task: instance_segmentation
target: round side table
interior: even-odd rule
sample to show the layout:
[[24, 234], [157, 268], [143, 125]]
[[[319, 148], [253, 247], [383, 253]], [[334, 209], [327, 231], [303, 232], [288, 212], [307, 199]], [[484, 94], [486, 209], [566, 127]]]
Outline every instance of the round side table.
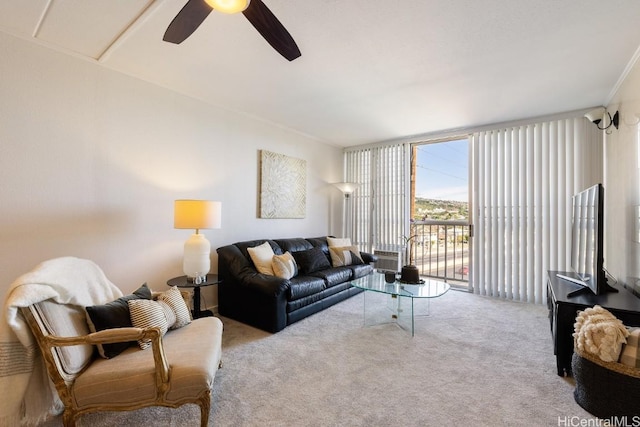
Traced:
[[171, 287], [176, 286], [179, 288], [193, 288], [194, 291], [192, 317], [195, 319], [203, 317], [214, 316], [213, 312], [209, 310], [200, 310], [201, 300], [201, 288], [208, 286], [220, 284], [220, 281], [217, 274], [207, 274], [205, 281], [199, 284], [196, 284], [188, 280], [187, 276], [181, 276], [173, 278], [167, 281], [167, 285]]

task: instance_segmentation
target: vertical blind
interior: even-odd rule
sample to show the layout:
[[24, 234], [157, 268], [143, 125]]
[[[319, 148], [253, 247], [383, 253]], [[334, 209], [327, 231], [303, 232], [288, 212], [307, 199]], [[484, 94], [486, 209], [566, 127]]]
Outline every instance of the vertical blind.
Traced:
[[394, 144], [382, 146], [351, 149], [345, 150], [345, 180], [360, 184], [351, 197], [349, 204], [351, 223], [347, 229], [352, 230], [351, 238], [353, 243], [368, 251], [375, 249], [400, 251], [402, 247], [402, 236], [408, 234], [409, 214], [409, 144]]
[[567, 270], [569, 266], [571, 206], [571, 198], [573, 194], [601, 181], [603, 174], [602, 131], [582, 117], [577, 117], [498, 130], [474, 133], [472, 140], [474, 188], [472, 201], [475, 231], [473, 240], [472, 285], [475, 293], [525, 302], [544, 303], [546, 296], [546, 270]]

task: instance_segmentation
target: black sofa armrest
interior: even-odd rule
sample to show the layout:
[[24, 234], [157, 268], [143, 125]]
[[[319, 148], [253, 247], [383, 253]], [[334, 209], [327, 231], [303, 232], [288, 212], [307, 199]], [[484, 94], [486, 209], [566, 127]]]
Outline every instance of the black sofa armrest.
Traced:
[[218, 276], [221, 281], [218, 287], [218, 310], [221, 315], [230, 317], [243, 322], [271, 332], [276, 332], [286, 327], [286, 302], [290, 281], [284, 279], [259, 273], [238, 247], [234, 245], [228, 245], [217, 249], [219, 259]]
[[364, 252], [361, 251], [360, 253], [364, 262], [368, 264], [371, 263], [377, 262], [378, 261], [378, 257], [375, 255], [370, 253]]
[[243, 255], [241, 250], [234, 245], [217, 248], [219, 259], [219, 278], [224, 283], [231, 283], [235, 286], [243, 286], [265, 295], [278, 295], [285, 292], [289, 286], [289, 281], [278, 277], [262, 274], [258, 272], [250, 261]]
[[274, 276], [267, 275], [255, 272], [249, 272], [240, 276], [240, 285], [251, 289], [267, 296], [277, 296], [285, 293], [289, 288], [290, 284], [289, 280], [284, 279]]

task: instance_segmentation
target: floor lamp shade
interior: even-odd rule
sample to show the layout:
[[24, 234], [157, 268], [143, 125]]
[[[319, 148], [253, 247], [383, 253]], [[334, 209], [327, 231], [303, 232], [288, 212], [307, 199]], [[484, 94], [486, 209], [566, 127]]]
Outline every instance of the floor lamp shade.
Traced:
[[347, 197], [351, 194], [359, 187], [359, 183], [345, 182], [341, 182], [333, 184]]
[[205, 236], [199, 233], [199, 229], [215, 229], [221, 227], [221, 203], [216, 201], [194, 200], [176, 200], [174, 206], [174, 228], [179, 229], [194, 229], [195, 233], [191, 235], [184, 245], [183, 268], [184, 273], [189, 277], [197, 280], [203, 278], [210, 271], [210, 253], [211, 247], [209, 242]]
[[340, 182], [332, 184], [336, 187], [342, 192], [344, 196], [343, 213], [343, 218], [342, 233], [343, 237], [347, 237], [351, 238], [351, 207], [349, 203], [351, 194], [358, 188], [360, 184], [351, 182]]

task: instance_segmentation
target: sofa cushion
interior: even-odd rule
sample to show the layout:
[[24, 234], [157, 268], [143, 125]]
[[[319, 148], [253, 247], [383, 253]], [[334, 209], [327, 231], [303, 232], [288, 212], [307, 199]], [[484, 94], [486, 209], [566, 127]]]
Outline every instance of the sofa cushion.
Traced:
[[325, 253], [319, 248], [312, 248], [310, 249], [293, 253], [293, 256], [298, 266], [299, 274], [304, 275], [321, 270], [331, 268], [331, 265]]
[[289, 300], [296, 300], [322, 291], [326, 287], [324, 279], [319, 277], [303, 276], [293, 277], [290, 281], [289, 294]]
[[257, 271], [263, 274], [274, 275], [272, 264], [272, 259], [274, 255], [274, 251], [269, 243], [265, 241], [263, 244], [250, 248], [246, 248], [255, 266]]
[[369, 264], [362, 264], [358, 265], [352, 265], [347, 267], [353, 271], [353, 276], [350, 280], [354, 280], [365, 276], [369, 274], [373, 271], [373, 267]]
[[328, 254], [328, 245], [327, 238], [326, 236], [324, 237], [318, 237], [308, 238], [304, 239], [307, 240], [313, 247], [317, 247], [321, 248], [324, 252]]
[[287, 251], [282, 255], [274, 255], [272, 261], [272, 266], [275, 276], [285, 279], [289, 279], [297, 275], [298, 270], [296, 262], [291, 253]]
[[[115, 328], [130, 327], [132, 326], [128, 304], [128, 301], [134, 299], [151, 299], [151, 292], [146, 283], [131, 294], [124, 296], [106, 304], [84, 307], [87, 314], [86, 320], [91, 331], [96, 332], [107, 329]], [[111, 358], [116, 356], [126, 349], [132, 343], [127, 342], [123, 343], [115, 343], [111, 344], [97, 345], [99, 354], [104, 358]]]
[[291, 238], [287, 239], [276, 239], [275, 241], [282, 250], [284, 252], [288, 251], [292, 253], [298, 252], [306, 250], [313, 248], [313, 246], [310, 242], [305, 239], [301, 238]]
[[343, 267], [334, 267], [334, 268], [318, 271], [310, 274], [314, 277], [318, 277], [322, 278], [325, 282], [327, 288], [332, 287], [341, 283], [348, 281], [351, 277], [353, 273], [351, 269]]

